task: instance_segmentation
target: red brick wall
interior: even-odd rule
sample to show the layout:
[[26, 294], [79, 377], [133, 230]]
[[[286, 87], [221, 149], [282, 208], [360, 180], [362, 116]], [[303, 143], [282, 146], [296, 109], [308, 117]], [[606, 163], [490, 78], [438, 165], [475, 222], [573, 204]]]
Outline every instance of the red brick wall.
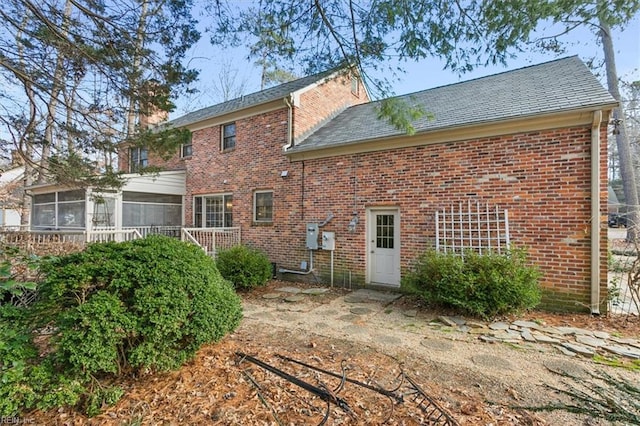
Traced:
[[300, 106], [294, 108], [294, 137], [298, 138], [313, 130], [313, 128], [324, 122], [330, 117], [350, 106], [363, 103], [369, 100], [366, 92], [361, 83], [357, 94], [352, 93], [351, 88], [351, 79], [350, 75], [338, 75], [337, 77], [301, 94], [300, 99]]
[[[187, 160], [187, 192], [185, 210], [185, 223], [190, 227], [193, 223], [193, 196], [229, 193], [233, 195], [233, 226], [241, 227], [243, 242], [267, 251], [273, 262], [283, 263], [290, 255], [290, 247], [283, 241], [295, 241], [294, 237], [290, 230], [290, 224], [295, 224], [299, 220], [301, 195], [299, 185], [302, 163], [291, 163], [282, 153], [282, 148], [286, 143], [288, 125], [287, 121], [288, 109], [284, 108], [280, 110], [242, 120], [236, 121], [236, 148], [224, 152], [220, 152], [220, 125], [195, 132], [193, 136], [193, 157]], [[253, 195], [255, 190], [274, 190], [274, 224], [253, 224]], [[281, 177], [281, 171], [289, 171], [289, 176], [285, 178]]]
[[[304, 215], [301, 222], [321, 220], [331, 211], [336, 216], [323, 230], [336, 232], [335, 270], [334, 279], [341, 284], [350, 271], [352, 280], [363, 282], [365, 268], [365, 230], [366, 208], [374, 206], [392, 206], [400, 208], [402, 269], [406, 269], [425, 249], [435, 246], [435, 210], [455, 203], [476, 200], [508, 209], [512, 244], [528, 248], [530, 260], [541, 268], [546, 306], [583, 310], [589, 306], [590, 280], [590, 129], [586, 127], [514, 135], [332, 158], [304, 161]], [[317, 252], [314, 264], [326, 278], [328, 271], [329, 253]], [[602, 215], [606, 213], [606, 165], [602, 161], [601, 178]], [[354, 193], [360, 222], [355, 233], [346, 232], [354, 207]], [[602, 235], [601, 246], [602, 282], [606, 284], [606, 235]], [[282, 242], [291, 247], [304, 247], [304, 234], [300, 227], [297, 239]], [[606, 158], [606, 143], [602, 143], [602, 158]], [[606, 128], [602, 127], [602, 140], [606, 142]], [[602, 297], [607, 293], [603, 286]]]

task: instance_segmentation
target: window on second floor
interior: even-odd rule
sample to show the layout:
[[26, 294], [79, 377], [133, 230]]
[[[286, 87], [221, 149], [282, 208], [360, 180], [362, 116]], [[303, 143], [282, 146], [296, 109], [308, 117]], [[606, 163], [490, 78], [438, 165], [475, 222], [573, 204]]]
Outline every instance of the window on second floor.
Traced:
[[181, 157], [184, 158], [192, 156], [193, 151], [191, 142], [188, 144], [182, 144], [181, 147]]
[[148, 166], [148, 150], [144, 147], [129, 148], [129, 171], [132, 173], [137, 172], [144, 168]]
[[192, 135], [190, 132], [188, 141], [185, 141], [185, 143], [181, 144], [180, 149], [180, 158], [184, 158], [192, 156], [193, 152], [192, 143]]
[[256, 191], [254, 194], [254, 222], [273, 222], [273, 191]]
[[236, 144], [236, 123], [230, 123], [222, 126], [222, 140], [221, 147], [222, 151], [234, 148]]
[[353, 75], [351, 77], [351, 90], [352, 94], [357, 95], [359, 95], [359, 79], [357, 76]]

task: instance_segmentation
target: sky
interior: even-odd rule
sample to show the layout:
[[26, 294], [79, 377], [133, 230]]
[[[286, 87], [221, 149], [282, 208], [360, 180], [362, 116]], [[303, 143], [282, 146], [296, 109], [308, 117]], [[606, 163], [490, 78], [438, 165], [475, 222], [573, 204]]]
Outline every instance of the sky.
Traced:
[[[444, 68], [444, 62], [436, 58], [430, 58], [417, 62], [405, 62], [399, 64], [406, 73], [398, 75], [399, 79], [391, 81], [393, 93], [397, 95], [406, 94], [520, 68], [568, 56], [577, 55], [585, 62], [595, 57], [602, 59], [602, 49], [592, 32], [584, 28], [564, 38], [566, 42], [566, 52], [560, 55], [528, 51], [522, 52], [516, 58], [507, 60], [506, 66], [500, 65], [480, 67], [471, 72], [460, 75]], [[169, 115], [171, 120], [189, 112], [216, 104], [223, 100], [214, 87], [220, 69], [226, 63], [229, 67], [229, 60], [224, 58], [231, 58], [231, 70], [236, 73], [235, 77], [236, 85], [244, 84], [244, 94], [252, 93], [260, 90], [260, 70], [250, 61], [246, 59], [247, 53], [240, 48], [226, 50], [209, 46], [208, 35], [204, 34], [198, 44], [192, 48], [187, 56], [189, 66], [200, 70], [199, 82], [194, 86], [200, 91], [196, 95], [180, 97], [176, 103], [177, 109]], [[625, 81], [640, 81], [640, 16], [636, 16], [623, 30], [614, 29], [613, 38], [618, 76]], [[606, 88], [606, 80], [603, 69], [594, 71]], [[382, 77], [372, 72], [371, 77]]]

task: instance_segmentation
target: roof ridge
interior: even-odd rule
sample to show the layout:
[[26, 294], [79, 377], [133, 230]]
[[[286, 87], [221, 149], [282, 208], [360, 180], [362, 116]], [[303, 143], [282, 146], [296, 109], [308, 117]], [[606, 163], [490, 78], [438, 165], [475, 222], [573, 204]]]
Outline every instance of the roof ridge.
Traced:
[[301, 89], [321, 80], [345, 68], [344, 66], [337, 66], [327, 70], [306, 76], [287, 82], [221, 102], [190, 112], [164, 123], [167, 125], [172, 125], [183, 126], [207, 119], [233, 112], [249, 107], [272, 101]]
[[577, 54], [555, 59], [540, 63], [528, 65], [518, 68], [506, 70], [470, 79], [441, 85], [413, 92], [398, 95], [374, 101], [370, 103], [375, 103], [390, 99], [408, 97], [408, 96], [434, 90], [468, 83], [484, 79], [493, 78], [503, 75], [526, 70], [532, 68], [547, 66], [552, 63], [556, 62], [567, 61], [576, 58], [582, 63], [582, 62]]

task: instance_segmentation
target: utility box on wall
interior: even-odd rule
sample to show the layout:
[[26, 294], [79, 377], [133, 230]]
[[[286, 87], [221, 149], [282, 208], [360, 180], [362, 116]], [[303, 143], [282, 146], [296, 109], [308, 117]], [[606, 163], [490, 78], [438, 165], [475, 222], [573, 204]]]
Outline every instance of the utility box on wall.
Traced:
[[310, 223], [306, 225], [306, 248], [312, 250], [318, 250], [318, 239], [319, 227], [317, 223]]
[[331, 251], [335, 250], [335, 233], [333, 232], [323, 232], [322, 235], [322, 249]]

